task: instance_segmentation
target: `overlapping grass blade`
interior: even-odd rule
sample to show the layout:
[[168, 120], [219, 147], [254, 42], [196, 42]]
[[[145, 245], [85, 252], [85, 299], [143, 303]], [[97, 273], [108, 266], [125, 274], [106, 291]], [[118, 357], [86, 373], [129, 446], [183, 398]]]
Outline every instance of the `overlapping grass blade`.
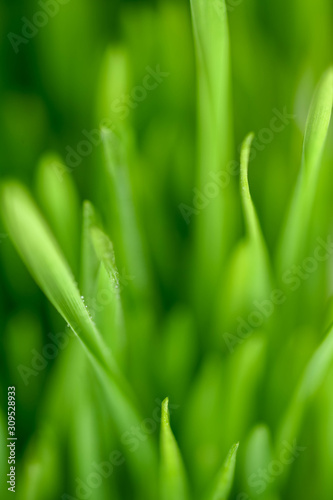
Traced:
[[167, 397], [162, 404], [161, 437], [161, 460], [160, 483], [160, 500], [189, 500], [188, 488], [186, 475], [181, 455], [176, 441], [171, 429], [170, 424], [169, 411], [168, 407], [169, 401]]
[[101, 264], [100, 265], [97, 283], [95, 306], [95, 313], [94, 315], [97, 326], [111, 347], [117, 362], [123, 364], [126, 347], [126, 339], [123, 312], [121, 301], [121, 292], [128, 283], [124, 276], [120, 276], [116, 266], [115, 257], [112, 243], [108, 237], [102, 230], [97, 227], [92, 227], [90, 236], [97, 256]]
[[92, 227], [90, 232], [93, 245], [99, 261], [103, 263], [115, 290], [119, 289], [119, 273], [116, 267], [115, 256], [113, 246], [111, 241], [108, 237], [102, 230], [95, 226]]
[[78, 288], [71, 271], [52, 233], [26, 189], [14, 181], [8, 181], [1, 186], [1, 204], [4, 221], [11, 238], [27, 267], [38, 284], [47, 296], [50, 301], [70, 326], [98, 362], [117, 379], [116, 370], [110, 352], [103, 342], [91, 319], [80, 295]]
[[278, 255], [278, 267], [280, 271], [284, 271], [301, 257], [302, 250], [305, 244], [310, 219], [317, 187], [322, 156], [330, 122], [332, 110], [333, 98], [333, 68], [330, 68], [323, 76], [316, 91], [309, 111], [304, 138], [301, 168], [295, 189], [285, 223], [284, 229], [282, 233]]
[[211, 492], [205, 497], [205, 500], [228, 500], [232, 488], [234, 477], [236, 462], [236, 456], [239, 445], [239, 443], [233, 445], [229, 452], [227, 457], [218, 474]]
[[[81, 297], [71, 272], [52, 234], [26, 189], [14, 181], [8, 181], [1, 186], [1, 204], [4, 220], [9, 234], [23, 260], [34, 278], [54, 306], [67, 322], [85, 346], [93, 361], [94, 366], [105, 388], [114, 419], [120, 432], [124, 432], [140, 424], [141, 420], [131, 391], [119, 370], [107, 346], [90, 317]], [[135, 471], [141, 470], [149, 464], [154, 467], [155, 460], [154, 451], [150, 441], [141, 444], [140, 455], [129, 453], [130, 461]]]
[[120, 135], [103, 127], [102, 132], [103, 143], [105, 151], [107, 172], [107, 179], [110, 185], [111, 193], [110, 200], [114, 199], [111, 208], [117, 230], [117, 241], [119, 245], [117, 255], [120, 259], [127, 272], [135, 276], [135, 280], [133, 280], [132, 287], [144, 294], [150, 291], [150, 287], [147, 264], [136, 211], [134, 201], [130, 177], [127, 163], [128, 159], [128, 144], [126, 144], [126, 134], [123, 130]]

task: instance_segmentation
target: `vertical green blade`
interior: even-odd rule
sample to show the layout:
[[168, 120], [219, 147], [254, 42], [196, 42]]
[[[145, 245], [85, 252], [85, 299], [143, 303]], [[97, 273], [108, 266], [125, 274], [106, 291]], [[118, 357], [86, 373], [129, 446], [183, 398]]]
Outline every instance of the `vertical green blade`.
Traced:
[[283, 271], [296, 262], [302, 257], [302, 253], [308, 232], [308, 228], [317, 188], [322, 156], [330, 122], [332, 110], [333, 98], [333, 68], [330, 68], [323, 76], [319, 84], [313, 99], [308, 116], [305, 133], [303, 147], [302, 164], [295, 190], [287, 216], [284, 229], [282, 233], [278, 255], [278, 266], [280, 271]]
[[170, 424], [168, 404], [169, 402], [167, 397], [162, 404], [161, 438], [161, 461], [160, 484], [160, 500], [189, 500], [187, 481], [184, 467], [180, 452], [174, 436], [171, 429]]
[[197, 191], [199, 197], [205, 199], [205, 191], [213, 183], [218, 193], [214, 196], [209, 196], [202, 209], [198, 209], [196, 241], [197, 249], [197, 278], [200, 285], [200, 297], [205, 296], [209, 297], [218, 280], [233, 228], [229, 228], [226, 212], [230, 207], [230, 187], [220, 188], [216, 177], [225, 170], [232, 151], [230, 82], [229, 39], [225, 2], [221, 0], [215, 2], [204, 0], [191, 0], [192, 17], [197, 58], [199, 131], [198, 130], [199, 153], [198, 165], [199, 169]]

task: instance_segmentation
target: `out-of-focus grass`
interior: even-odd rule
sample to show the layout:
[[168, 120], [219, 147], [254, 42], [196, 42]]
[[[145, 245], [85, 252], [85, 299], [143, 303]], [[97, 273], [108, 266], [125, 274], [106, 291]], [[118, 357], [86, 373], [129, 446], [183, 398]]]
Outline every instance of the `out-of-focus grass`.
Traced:
[[[333, 491], [332, 375], [332, 259], [330, 251], [332, 182], [332, 129], [329, 125], [332, 107], [332, 6], [330, 0], [269, 3], [261, 1], [102, 1], [70, 0], [15, 54], [6, 33], [21, 33], [24, 16], [31, 21], [40, 6], [28, 1], [0, 6], [1, 58], [0, 104], [1, 170], [0, 284], [1, 358], [1, 399], [5, 402], [7, 386], [17, 386], [17, 488], [19, 500], [69, 498], [156, 500], [161, 499], [277, 500], [297, 498], [331, 500]], [[38, 289], [20, 261], [11, 240], [47, 299]], [[0, 449], [1, 478], [7, 473], [6, 454]], [[179, 207], [185, 205], [190, 216], [186, 223]], [[5, 427], [5, 410], [0, 415], [0, 427]], [[55, 356], [44, 355], [50, 343]]]

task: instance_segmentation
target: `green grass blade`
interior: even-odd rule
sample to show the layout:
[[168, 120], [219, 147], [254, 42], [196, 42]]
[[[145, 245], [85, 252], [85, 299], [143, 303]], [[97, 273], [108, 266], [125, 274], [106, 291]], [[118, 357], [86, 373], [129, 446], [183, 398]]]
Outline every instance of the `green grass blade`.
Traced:
[[80, 215], [79, 200], [77, 190], [71, 175], [64, 174], [64, 167], [60, 158], [56, 155], [51, 153], [44, 156], [41, 160], [38, 167], [36, 179], [37, 191], [39, 199], [45, 215], [63, 251], [65, 256], [74, 272], [77, 272], [79, 234], [78, 234]]
[[96, 226], [91, 229], [91, 237], [95, 251], [101, 264], [100, 266], [97, 287], [97, 302], [94, 316], [97, 325], [110, 346], [119, 365], [123, 365], [126, 347], [126, 337], [125, 333], [123, 312], [120, 293], [127, 282], [120, 276], [116, 266], [114, 252], [112, 243], [106, 234]]
[[[226, 112], [229, 108], [227, 102], [227, 98], [229, 90], [229, 76], [230, 72], [229, 63], [229, 38], [227, 18], [224, 0], [219, 0], [216, 2], [201, 0], [191, 0], [192, 16], [198, 65], [201, 99], [205, 99], [207, 104], [209, 104], [209, 113], [214, 119], [214, 126], [219, 125], [226, 128], [228, 121], [228, 116]], [[223, 128], [223, 133], [228, 134], [227, 130]], [[221, 144], [218, 148], [222, 149]]]
[[136, 212], [128, 166], [127, 164], [128, 160], [127, 152], [129, 148], [123, 131], [120, 136], [112, 131], [104, 128], [102, 131], [102, 135], [105, 152], [107, 172], [107, 178], [110, 184], [112, 204], [112, 211], [115, 221], [117, 235], [113, 236], [113, 241], [117, 241], [121, 248], [118, 248], [117, 256], [128, 273], [136, 277], [131, 286], [143, 293], [147, 293], [149, 289], [149, 281], [146, 260]]
[[98, 218], [94, 206], [88, 201], [83, 202], [82, 228], [81, 245], [80, 281], [80, 284], [83, 295], [86, 297], [86, 301], [94, 295], [99, 266], [100, 264], [91, 240], [91, 228], [98, 226]]
[[[257, 492], [258, 485], [253, 486], [251, 479], [257, 478], [258, 471], [265, 470], [272, 461], [273, 457], [272, 451], [271, 436], [269, 428], [263, 424], [258, 424], [250, 432], [246, 448], [245, 457], [245, 464], [244, 469], [245, 477], [248, 479], [246, 487], [249, 491], [249, 498], [254, 499], [259, 498], [263, 498], [262, 492]], [[265, 491], [265, 497], [267, 494], [267, 500], [272, 498], [270, 494], [274, 488], [274, 482], [267, 484]]]
[[1, 204], [3, 216], [9, 234], [27, 268], [53, 305], [69, 325], [82, 342], [92, 357], [103, 369], [111, 379], [130, 400], [131, 392], [118, 369], [110, 351], [101, 336], [91, 318], [80, 295], [77, 285], [66, 261], [45, 221], [27, 191], [18, 183], [9, 181], [3, 184], [1, 190]]
[[100, 364], [108, 369], [112, 367], [111, 355], [104, 344], [87, 311], [71, 271], [54, 237], [27, 190], [17, 183], [10, 181], [2, 185], [1, 194], [1, 204], [4, 221], [10, 236], [19, 253], [35, 280], [47, 296], [50, 301], [71, 327], [94, 357]]
[[297, 437], [300, 427], [303, 415], [309, 402], [316, 393], [323, 382], [328, 370], [333, 365], [333, 325], [320, 345], [314, 353], [305, 369], [294, 395], [290, 405], [281, 424], [278, 434], [277, 443], [278, 447], [284, 441], [292, 442]]
[[205, 497], [205, 500], [227, 500], [229, 497], [232, 488], [234, 477], [236, 462], [236, 457], [239, 443], [233, 445], [229, 452], [227, 457], [217, 476], [212, 492]]
[[189, 392], [182, 418], [182, 443], [187, 452], [188, 468], [193, 479], [195, 491], [201, 491], [207, 486], [207, 482], [219, 467], [222, 460], [221, 456], [222, 450], [226, 450], [229, 442], [224, 441], [229, 438], [225, 435], [226, 415], [225, 378], [226, 372], [224, 360], [214, 352], [205, 356]]
[[[94, 366], [108, 396], [107, 400], [120, 433], [140, 425], [141, 418], [133, 401], [133, 395], [117, 366], [112, 355], [93, 322], [81, 298], [77, 285], [65, 260], [50, 230], [28, 192], [19, 183], [12, 181], [8, 181], [2, 185], [0, 198], [3, 216], [8, 232], [18, 251], [30, 272], [50, 301], [68, 323], [73, 331], [80, 339], [91, 356]], [[140, 470], [140, 474], [148, 464], [155, 465], [154, 452], [151, 442], [141, 443], [140, 457], [136, 454], [130, 453], [129, 461], [136, 471]]]
[[253, 202], [251, 197], [248, 180], [248, 168], [251, 146], [254, 136], [253, 134], [249, 134], [245, 139], [242, 146], [241, 155], [241, 163], [240, 180], [241, 196], [249, 243], [249, 249], [252, 255], [250, 257], [252, 267], [256, 275], [254, 281], [259, 294], [263, 295], [269, 291], [270, 282], [269, 278], [271, 274], [267, 249], [261, 230], [260, 225]]
[[[170, 399], [176, 401], [180, 401], [184, 399], [188, 392], [191, 378], [194, 372], [199, 349], [198, 344], [198, 340], [195, 333], [195, 327], [191, 312], [184, 308], [178, 307], [170, 312], [157, 344], [157, 352], [155, 358], [155, 376], [159, 383], [163, 391], [170, 390]], [[163, 365], [163, 370], [159, 369]]]
[[260, 226], [253, 202], [251, 197], [248, 180], [248, 168], [251, 146], [255, 135], [251, 132], [245, 139], [242, 145], [241, 154], [240, 186], [241, 190], [241, 196], [245, 220], [248, 233], [249, 236], [254, 245], [260, 250], [263, 245], [262, 240], [262, 236]]
[[235, 351], [231, 356], [229, 361], [228, 380], [229, 380], [228, 389], [224, 391], [228, 394], [226, 405], [227, 410], [225, 420], [224, 431], [229, 440], [233, 442], [242, 439], [251, 423], [256, 413], [256, 394], [265, 369], [265, 359], [267, 351], [267, 337], [266, 332], [256, 331], [241, 345], [235, 345]]
[[114, 251], [113, 246], [111, 241], [108, 237], [102, 230], [97, 227], [91, 227], [91, 237], [95, 251], [98, 257], [99, 261], [103, 263], [111, 281], [115, 290], [119, 289], [119, 274], [116, 267]]
[[229, 261], [229, 267], [224, 280], [221, 285], [221, 301], [227, 306], [222, 309], [219, 307], [217, 313], [219, 323], [227, 320], [228, 329], [228, 316], [229, 321], [253, 308], [253, 300], [257, 300], [268, 296], [272, 288], [272, 279], [271, 266], [265, 241], [261, 229], [260, 224], [252, 199], [250, 192], [248, 178], [248, 170], [249, 160], [252, 142], [254, 138], [254, 134], [249, 134], [245, 139], [242, 145], [241, 152], [240, 181], [240, 191], [246, 230], [246, 237], [240, 241], [234, 249]]
[[333, 68], [330, 68], [323, 76], [315, 93], [310, 109], [307, 120], [303, 146], [302, 164], [295, 190], [282, 234], [278, 256], [278, 265], [280, 270], [283, 271], [299, 260], [302, 255], [300, 255], [306, 241], [307, 232], [316, 193], [322, 156], [330, 122], [332, 110], [333, 98]]
[[101, 70], [99, 80], [99, 87], [97, 95], [97, 118], [99, 123], [104, 122], [106, 126], [113, 126], [121, 123], [122, 118], [122, 114], [118, 112], [117, 106], [121, 102], [120, 97], [130, 91], [131, 70], [128, 52], [124, 46], [120, 45], [116, 46], [110, 46], [106, 49], [103, 57]]
[[[225, 169], [232, 152], [232, 138], [230, 84], [230, 70], [229, 37], [225, 0], [212, 1], [202, 0], [191, 0], [192, 17], [197, 60], [198, 88], [198, 116], [199, 129], [198, 133], [199, 155], [198, 163], [199, 171], [197, 189], [202, 193], [215, 176]], [[203, 296], [210, 297], [211, 287], [203, 292], [203, 286], [207, 283], [217, 284], [221, 269], [228, 246], [228, 240], [232, 233], [228, 224], [230, 219], [224, 215], [230, 208], [230, 190], [221, 188], [220, 192], [215, 196], [209, 199], [207, 206], [199, 213], [197, 221], [197, 272], [200, 285], [200, 302]], [[198, 307], [202, 307], [199, 301]]]
[[170, 404], [167, 397], [162, 404], [161, 437], [161, 462], [160, 485], [160, 496], [161, 500], [185, 500], [189, 499], [186, 475], [180, 452], [174, 436], [171, 429], [170, 424], [168, 404]]

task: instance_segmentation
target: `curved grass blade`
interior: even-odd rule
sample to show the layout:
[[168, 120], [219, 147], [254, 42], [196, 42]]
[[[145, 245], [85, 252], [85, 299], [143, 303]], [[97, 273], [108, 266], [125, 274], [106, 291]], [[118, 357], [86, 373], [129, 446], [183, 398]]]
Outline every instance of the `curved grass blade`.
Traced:
[[241, 155], [240, 185], [241, 191], [241, 196], [244, 214], [248, 234], [249, 248], [252, 255], [250, 260], [256, 276], [254, 281], [260, 294], [264, 294], [269, 290], [271, 273], [270, 268], [268, 254], [265, 242], [261, 230], [260, 225], [250, 193], [248, 179], [248, 168], [251, 145], [255, 135], [251, 133], [245, 139], [242, 146]]
[[281, 273], [301, 258], [300, 254], [304, 246], [316, 192], [322, 156], [330, 122], [332, 110], [333, 98], [333, 68], [330, 68], [323, 76], [315, 93], [308, 115], [304, 139], [301, 169], [286, 220], [280, 243], [278, 255], [278, 266]]
[[116, 370], [110, 353], [93, 323], [84, 304], [71, 271], [54, 237], [27, 190], [18, 183], [9, 180], [1, 186], [1, 203], [3, 218], [9, 234], [21, 257], [35, 280], [47, 296], [50, 301], [67, 322], [96, 360], [108, 371], [113, 371], [116, 379]]
[[205, 500], [227, 500], [229, 497], [232, 488], [234, 477], [236, 462], [236, 456], [239, 445], [239, 443], [235, 443], [232, 447], [229, 452], [227, 457], [218, 474], [211, 492], [205, 497]]
[[241, 154], [240, 186], [241, 190], [241, 196], [245, 220], [248, 233], [250, 239], [259, 251], [264, 247], [260, 226], [250, 193], [248, 179], [248, 168], [251, 145], [255, 136], [251, 132], [245, 139], [242, 145]]
[[229, 317], [231, 321], [239, 315], [246, 313], [249, 308], [253, 308], [253, 301], [267, 297], [272, 287], [272, 276], [270, 263], [267, 248], [262, 233], [260, 225], [250, 192], [248, 180], [248, 168], [251, 145], [255, 135], [251, 133], [245, 139], [242, 145], [241, 151], [240, 180], [240, 191], [247, 236], [239, 242], [233, 251], [229, 263], [229, 268], [225, 280], [221, 285], [221, 300], [226, 306], [222, 311], [220, 307], [217, 312], [218, 322], [221, 323]]
[[302, 418], [307, 406], [322, 384], [328, 370], [333, 363], [333, 325], [330, 330], [311, 358], [304, 371], [289, 407], [287, 410], [280, 427], [277, 439], [277, 445], [281, 445], [284, 440], [290, 443], [296, 438], [300, 428]]
[[186, 475], [181, 455], [170, 426], [169, 411], [168, 407], [169, 401], [167, 397], [162, 403], [161, 437], [161, 461], [160, 484], [160, 500], [189, 500], [188, 488]]
[[[73, 331], [81, 340], [92, 360], [97, 374], [105, 388], [114, 419], [121, 434], [133, 427], [140, 425], [141, 419], [134, 402], [132, 392], [119, 370], [110, 351], [101, 336], [89, 315], [70, 270], [52, 234], [28, 192], [18, 182], [8, 181], [1, 186], [0, 200], [3, 216], [8, 232], [18, 251], [30, 272], [50, 301], [67, 322]], [[140, 446], [140, 456], [129, 452], [129, 460], [135, 469], [141, 473], [148, 465], [155, 466], [155, 453], [151, 441], [147, 440]]]

